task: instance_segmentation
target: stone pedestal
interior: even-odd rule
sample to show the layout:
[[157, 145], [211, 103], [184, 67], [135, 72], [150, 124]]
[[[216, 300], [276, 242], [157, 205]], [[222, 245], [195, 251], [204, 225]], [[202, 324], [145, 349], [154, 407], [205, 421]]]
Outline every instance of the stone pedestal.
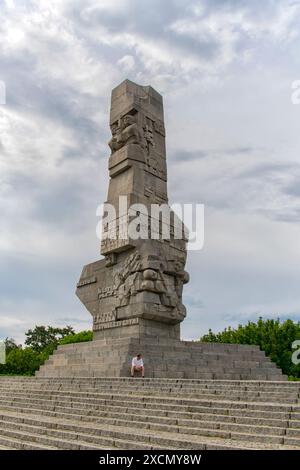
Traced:
[[[132, 332], [140, 337], [133, 336], [98, 339], [91, 342], [60, 346], [40, 370], [37, 374], [38, 377], [130, 377], [130, 366], [132, 357], [140, 353], [144, 356], [145, 372], [147, 378], [208, 379], [235, 380], [286, 380], [282, 373], [258, 347], [244, 345], [203, 343], [182, 341], [155, 336], [142, 336], [143, 327]], [[115, 328], [115, 332], [126, 332], [126, 328], [122, 329]], [[142, 321], [141, 326], [148, 328], [147, 322]]]

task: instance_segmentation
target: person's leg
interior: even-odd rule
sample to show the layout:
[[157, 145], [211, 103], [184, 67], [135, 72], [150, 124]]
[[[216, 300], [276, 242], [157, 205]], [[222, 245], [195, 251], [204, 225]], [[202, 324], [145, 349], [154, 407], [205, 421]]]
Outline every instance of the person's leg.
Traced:
[[131, 368], [131, 377], [134, 377], [135, 368], [133, 365]]
[[144, 378], [144, 366], [142, 366], [141, 369], [142, 374], [142, 378]]

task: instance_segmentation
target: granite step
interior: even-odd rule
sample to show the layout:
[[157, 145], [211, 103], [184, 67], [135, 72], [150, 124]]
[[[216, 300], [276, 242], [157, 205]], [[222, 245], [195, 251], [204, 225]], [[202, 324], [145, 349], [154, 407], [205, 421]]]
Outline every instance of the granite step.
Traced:
[[[247, 364], [238, 366], [227, 362], [223, 363], [219, 361], [215, 364], [197, 363], [193, 361], [189, 364], [186, 363], [182, 365], [181, 370], [178, 370], [179, 364], [175, 361], [173, 362], [169, 361], [166, 363], [151, 363], [145, 363], [145, 369], [148, 377], [154, 378], [168, 371], [183, 375], [183, 378], [189, 378], [189, 374], [197, 373], [200, 378], [208, 378], [212, 375], [223, 377], [234, 375], [235, 376], [245, 376], [254, 377], [274, 375], [275, 377], [283, 375], [276, 366], [263, 364], [251, 367]], [[52, 360], [52, 362], [47, 363], [47, 368], [50, 375], [52, 370], [59, 372], [66, 369], [66, 364], [73, 373], [84, 372], [84, 376], [89, 373], [99, 374], [110, 373], [114, 377], [114, 373], [120, 370], [120, 366], [115, 362], [103, 365], [101, 361], [97, 362], [90, 361], [88, 364], [81, 361], [67, 361], [67, 363], [61, 364]], [[125, 377], [130, 375], [130, 364], [121, 368]], [[164, 375], [160, 378], [163, 378], [167, 375]], [[41, 367], [40, 372], [43, 372]]]
[[[214, 395], [203, 395], [199, 397], [188, 397], [185, 395], [182, 397], [169, 395], [168, 397], [160, 397], [159, 394], [153, 395], [149, 395], [145, 394], [136, 396], [135, 394], [119, 394], [111, 392], [109, 393], [101, 392], [103, 393], [97, 393], [97, 398], [91, 398], [88, 400], [83, 398], [86, 407], [93, 407], [101, 403], [109, 404], [110, 403], [119, 403], [119, 405], [125, 405], [129, 403], [144, 403], [151, 399], [151, 403], [170, 404], [176, 405], [183, 404], [190, 406], [197, 406], [200, 402], [213, 400], [216, 405], [225, 401], [230, 402], [238, 403], [241, 401], [241, 397], [233, 397]], [[62, 405], [69, 400], [70, 400], [71, 396], [65, 397], [47, 396], [40, 395], [34, 397], [32, 393], [24, 396], [12, 393], [2, 393], [2, 404], [8, 403], [37, 404], [42, 403], [51, 405], [54, 403]], [[276, 403], [273, 397], [272, 400], [266, 401], [266, 399], [261, 397], [252, 397], [244, 396], [242, 400], [247, 402], [248, 404], [253, 403], [257, 404], [262, 403], [264, 407], [268, 404]], [[279, 404], [298, 404], [298, 400], [286, 399], [281, 399]], [[73, 398], [73, 402], [78, 402], [82, 401], [82, 398], [74, 396]]]
[[298, 438], [288, 437], [288, 436], [284, 438], [284, 445], [290, 446], [294, 446], [298, 451], [300, 447], [300, 439]]
[[[154, 415], [160, 417], [173, 417], [191, 419], [204, 419], [203, 416], [206, 415], [212, 416], [211, 420], [215, 421], [219, 419], [220, 415], [230, 417], [232, 416], [237, 418], [242, 417], [247, 420], [252, 418], [257, 419], [270, 419], [289, 420], [292, 415], [296, 421], [296, 417], [291, 413], [259, 411], [247, 410], [247, 409], [213, 408], [212, 406], [192, 408], [178, 407], [160, 407], [149, 404], [145, 407], [135, 406], [135, 414], [143, 415]], [[15, 410], [20, 413], [24, 412], [29, 413], [33, 412], [47, 416], [58, 416], [63, 415], [67, 420], [76, 415], [76, 419], [82, 419], [83, 416], [90, 421], [96, 420], [104, 416], [108, 416], [112, 413], [119, 413], [124, 412], [131, 416], [132, 411], [131, 407], [104, 404], [100, 406], [88, 408], [83, 404], [72, 403], [68, 406], [50, 405], [39, 405], [25, 404], [17, 405], [13, 402], [10, 404], [1, 404], [1, 410]]]
[[260, 393], [259, 394], [267, 396], [273, 395], [278, 396], [282, 395], [287, 397], [289, 396], [298, 398], [299, 394], [299, 388], [287, 388], [284, 390], [277, 388], [270, 389], [262, 388], [238, 387], [234, 388], [218, 387], [207, 387], [204, 385], [196, 385], [189, 387], [179, 387], [167, 385], [148, 386], [145, 380], [133, 379], [132, 378], [131, 383], [125, 383], [120, 386], [113, 384], [90, 384], [87, 380], [87, 383], [68, 383], [66, 382], [59, 385], [52, 383], [42, 383], [37, 385], [32, 383], [23, 385], [15, 384], [5, 385], [0, 380], [0, 387], [3, 391], [5, 389], [9, 391], [14, 390], [18, 391], [27, 390], [56, 390], [71, 391], [71, 390], [77, 393], [93, 393], [106, 392], [110, 393], [115, 392], [122, 394], [124, 390], [132, 391], [137, 390], [140, 392], [147, 391], [151, 394], [155, 392], [169, 395], [170, 390], [171, 390], [182, 395], [191, 391], [192, 394], [205, 392], [213, 395], [224, 394], [239, 393], [243, 396], [245, 393], [254, 394]]
[[[213, 365], [216, 363], [221, 363], [225, 364], [227, 362], [233, 365], [235, 362], [240, 363], [255, 363], [252, 365], [256, 366], [255, 362], [262, 365], [267, 364], [270, 366], [276, 366], [271, 360], [260, 355], [222, 355], [218, 355], [210, 353], [197, 353], [187, 352], [178, 356], [179, 353], [174, 354], [152, 353], [144, 357], [145, 363], [150, 364], [157, 363], [157, 361], [164, 361], [164, 360], [175, 363], [176, 361], [187, 362], [190, 366], [196, 359], [198, 364], [209, 364]], [[87, 363], [91, 362], [95, 362], [104, 358], [103, 354], [91, 354], [88, 356], [81, 354], [71, 353], [64, 354], [64, 357], [71, 363], [78, 360], [83, 361], [88, 357]], [[121, 354], [111, 355], [105, 359], [108, 363], [113, 363], [116, 361], [120, 364], [125, 358], [125, 363], [127, 363], [127, 355], [126, 358]], [[47, 360], [51, 363], [62, 359], [61, 354], [54, 354]]]
[[[138, 393], [145, 395], [153, 396], [163, 394], [168, 394], [168, 396], [172, 396], [190, 398], [209, 398], [213, 397], [217, 399], [228, 398], [235, 401], [241, 399], [247, 398], [248, 400], [255, 401], [274, 402], [282, 403], [286, 402], [291, 403], [299, 403], [299, 395], [298, 391], [286, 391], [288, 392], [277, 391], [243, 390], [243, 391], [231, 389], [227, 390], [206, 388], [182, 389], [175, 390], [171, 387], [151, 387], [143, 386], [142, 389], [137, 385], [126, 386], [121, 388], [112, 385], [108, 387], [99, 385], [97, 388], [97, 394], [109, 394], [113, 393], [117, 395], [134, 395]], [[0, 392], [5, 396], [13, 394], [15, 396], [25, 393], [22, 389], [16, 388], [7, 388], [0, 385]], [[34, 395], [42, 393], [39, 389], [31, 389], [29, 393]], [[45, 393], [48, 395], [52, 393], [48, 388]], [[89, 392], [92, 393], [93, 389], [89, 389]], [[72, 395], [75, 396], [75, 390]]]
[[[286, 380], [279, 369], [269, 368], [254, 368], [253, 370], [244, 368], [229, 368], [225, 366], [218, 369], [215, 366], [210, 369], [207, 367], [197, 367], [189, 368], [184, 365], [181, 371], [178, 371], [178, 363], [173, 371], [171, 365], [159, 367], [156, 366], [152, 368], [147, 367], [147, 376], [153, 378], [163, 378], [170, 373], [172, 377], [181, 378], [193, 378], [195, 375], [200, 378], [205, 379], [240, 380], [248, 380], [252, 379], [259, 380]], [[102, 366], [98, 364], [92, 365], [74, 364], [54, 365], [48, 364], [45, 370], [43, 365], [36, 374], [37, 377], [51, 377], [51, 375], [58, 377], [98, 377], [100, 378], [109, 376], [116, 377], [120, 376], [120, 368], [113, 369], [110, 365]], [[128, 365], [127, 369], [121, 371], [121, 375], [125, 377], [130, 377], [130, 369]]]
[[218, 391], [229, 393], [232, 391], [237, 391], [242, 393], [247, 392], [252, 392], [273, 393], [292, 394], [299, 395], [300, 391], [299, 384], [295, 387], [265, 387], [264, 385], [255, 387], [250, 382], [244, 381], [244, 384], [250, 385], [240, 385], [237, 380], [235, 385], [219, 384], [215, 386], [210, 385], [215, 381], [205, 382], [197, 384], [171, 384], [157, 380], [155, 384], [151, 383], [151, 379], [146, 379], [134, 378], [122, 383], [102, 380], [93, 382], [88, 379], [84, 382], [75, 382], [71, 378], [69, 382], [63, 381], [58, 384], [55, 382], [42, 381], [38, 383], [31, 381], [27, 383], [16, 382], [6, 383], [0, 380], [0, 387], [12, 389], [49, 389], [65, 389], [96, 391], [100, 389], [119, 389], [121, 393], [123, 389], [154, 390], [167, 391], [172, 390], [181, 391], [190, 390], [194, 392], [198, 390], [205, 390], [214, 393]]
[[[13, 450], [13, 449], [12, 447], [8, 447], [3, 445], [0, 445], [0, 449], [1, 451], [4, 450]], [[4, 441], [6, 445], [6, 442], [4, 438], [3, 443]], [[8, 445], [10, 445], [8, 441], [7, 444]]]
[[[32, 424], [26, 424], [17, 420], [13, 421], [1, 417], [0, 424], [5, 427], [0, 427], [0, 443], [2, 437], [10, 438], [22, 438], [22, 442], [30, 437], [31, 445], [30, 449], [54, 449], [77, 450], [96, 450], [127, 449], [132, 447], [132, 442], [112, 436], [107, 437], [99, 435], [94, 435], [94, 428], [87, 428], [85, 433], [76, 432], [76, 426], [72, 425], [66, 427], [67, 431], [63, 431], [61, 424], [58, 430], [55, 421], [50, 427], [48, 423], [43, 422], [41, 426], [41, 418], [36, 418], [28, 421], [32, 421]], [[153, 450], [153, 446], [142, 442], [136, 444], [135, 447], [138, 450]], [[163, 447], [158, 448], [163, 450]]]
[[[127, 406], [125, 409], [127, 413], [132, 412], [134, 408], [134, 414], [146, 415], [150, 415], [162, 418], [174, 418], [174, 414], [177, 418], [196, 419], [204, 419], [203, 414], [215, 421], [216, 419], [243, 424], [243, 420], [247, 421], [252, 420], [254, 424], [265, 423], [266, 425], [275, 424], [286, 426], [293, 413], [274, 413], [271, 411], [267, 412], [255, 411], [244, 409], [239, 410], [235, 408], [232, 410], [225, 406], [212, 411], [210, 407], [204, 407], [200, 408], [202, 412], [194, 413], [196, 412], [179, 411], [180, 407], [176, 406], [176, 412], [165, 407], [161, 408], [157, 408], [150, 402], [146, 408], [143, 403], [134, 402], [133, 407]], [[13, 397], [9, 400], [2, 400], [2, 407], [9, 406], [17, 406], [17, 404], [25, 406], [34, 406], [35, 410], [38, 406], [45, 408], [54, 408], [67, 409], [71, 407], [72, 411], [76, 410], [80, 410], [81, 405], [86, 413], [89, 410], [97, 411], [98, 416], [107, 416], [115, 414], [115, 418], [124, 412], [124, 406], [117, 405], [115, 401], [112, 401], [113, 405], [109, 405], [107, 400], [100, 400], [87, 397], [58, 396], [56, 395], [50, 398], [43, 397], [43, 399], [30, 399], [26, 396], [24, 400], [17, 400]], [[300, 422], [294, 416], [293, 420], [298, 428]]]
[[[237, 417], [265, 419], [296, 420], [300, 418], [300, 413], [293, 411], [292, 407], [288, 406], [280, 409], [275, 405], [266, 407], [266, 405], [258, 406], [257, 404], [251, 408], [249, 404], [238, 402], [220, 402], [217, 407], [215, 402], [200, 401], [197, 406], [189, 406], [177, 404], [167, 404], [153, 403], [149, 402], [136, 402], [134, 406], [135, 412], [142, 415], [149, 414], [160, 416], [173, 417], [189, 418], [200, 419], [203, 414], [235, 416]], [[114, 412], [118, 413], [125, 412], [129, 414], [132, 413], [132, 407], [126, 402], [121, 402], [103, 400], [95, 405], [89, 406], [85, 400], [75, 401], [68, 399], [67, 403], [63, 403], [60, 405], [55, 401], [50, 404], [43, 402], [41, 405], [21, 402], [18, 406], [13, 400], [1, 404], [1, 409], [15, 409], [22, 413], [23, 409], [30, 413], [33, 410], [42, 414], [55, 415], [61, 413], [68, 417], [73, 414], [87, 416], [89, 420], [94, 416], [101, 416], [103, 412]]]
[[171, 379], [134, 379], [121, 378], [91, 379], [77, 378], [67, 379], [7, 378], [0, 378], [0, 446], [11, 448], [31, 448], [44, 447], [64, 449], [135, 449], [169, 449], [233, 449], [289, 449], [300, 449], [300, 421], [299, 384], [261, 381], [226, 381]]
[[[249, 439], [254, 440], [260, 439], [258, 435], [264, 434], [264, 439], [280, 444], [284, 442], [280, 439], [275, 436], [281, 436], [286, 434], [285, 427], [282, 427], [265, 425], [249, 424], [234, 422], [222, 422], [220, 415], [218, 422], [215, 420], [206, 420], [199, 421], [195, 419], [191, 420], [184, 420], [167, 418], [164, 423], [154, 415], [152, 420], [151, 415], [145, 416], [141, 416], [135, 415], [135, 409], [129, 412], [130, 420], [126, 417], [115, 416], [111, 416], [107, 413], [105, 418], [101, 416], [101, 423], [107, 423], [118, 424], [122, 426], [134, 426], [145, 427], [151, 429], [169, 430], [173, 432], [181, 432], [180, 429], [190, 429], [187, 431], [182, 431], [193, 434], [197, 433], [222, 437], [226, 437], [237, 436], [241, 440], [240, 434], [247, 433]], [[54, 410], [66, 413], [68, 407], [55, 402], [53, 406], [49, 406]], [[81, 412], [86, 414], [89, 407], [94, 414], [98, 406], [91, 405], [90, 407], [83, 403]], [[50, 407], [46, 404], [50, 400], [42, 400], [33, 402], [32, 406], [39, 404], [45, 410]], [[289, 435], [293, 437], [300, 437], [300, 429], [295, 428], [290, 431]], [[78, 412], [77, 403], [72, 403], [72, 406], [68, 408], [71, 415]], [[22, 403], [23, 409], [32, 405], [27, 403]], [[12, 400], [12, 405], [15, 409], [16, 401]], [[227, 434], [221, 431], [228, 431]], [[2, 406], [6, 406], [4, 401]], [[133, 418], [137, 419], [134, 422]], [[227, 435], [230, 431], [230, 436]]]
[[31, 389], [26, 391], [26, 389], [1, 389], [3, 396], [16, 397], [14, 398], [30, 396], [30, 398], [38, 397], [41, 394], [43, 399], [45, 396], [54, 397], [56, 393], [62, 393], [66, 396], [81, 397], [88, 396], [90, 400], [92, 398], [103, 400], [113, 398], [116, 400], [121, 400], [125, 397], [130, 401], [135, 400], [144, 401], [151, 398], [152, 402], [175, 400], [182, 402], [185, 400], [189, 405], [198, 400], [212, 400], [217, 403], [220, 401], [232, 401], [237, 402], [246, 400], [250, 403], [253, 402], [257, 403], [261, 402], [266, 403], [288, 404], [288, 403], [297, 405], [299, 401], [298, 393], [285, 395], [281, 393], [255, 392], [249, 392], [245, 391], [233, 393], [233, 392], [228, 393], [220, 391], [216, 394], [206, 390], [198, 394], [192, 393], [190, 394], [186, 393], [165, 391], [164, 395], [160, 390], [153, 390], [147, 391], [147, 389], [135, 390], [130, 389], [126, 390], [99, 389], [95, 390], [78, 390], [74, 391], [69, 389], [62, 389], [58, 390], [54, 389], [44, 389], [40, 391], [36, 389]]
[[[127, 427], [103, 423], [99, 426], [90, 427], [84, 423], [78, 423], [74, 421], [67, 423], [60, 420], [42, 420], [38, 417], [23, 417], [21, 423], [17, 415], [8, 415], [1, 418], [4, 427], [0, 432], [0, 436], [14, 439], [23, 436], [33, 442], [33, 446], [38, 445], [55, 445], [62, 449], [111, 449], [115, 448], [153, 449], [180, 449], [185, 450], [202, 449], [247, 448], [251, 449], [258, 448], [281, 448], [283, 440], [274, 437], [267, 441], [255, 439], [250, 434], [235, 433], [231, 435], [227, 433], [211, 434], [203, 429], [199, 435], [186, 434], [184, 429], [180, 434], [169, 430], [165, 432], [161, 429], [155, 429], [155, 433], [150, 429], [133, 428], [129, 431]], [[247, 442], [239, 442], [239, 437]], [[108, 448], [102, 444], [109, 444]]]
[[[190, 388], [197, 388], [201, 387], [215, 389], [228, 389], [232, 390], [233, 388], [245, 390], [248, 389], [257, 390], [269, 390], [271, 389], [282, 390], [286, 392], [296, 390], [300, 391], [300, 387], [298, 382], [273, 382], [258, 381], [218, 380], [203, 379], [196, 382], [192, 380], [185, 379], [181, 380], [176, 378], [176, 382], [167, 382], [162, 379], [144, 378], [135, 377], [134, 381], [132, 378], [125, 378], [122, 380], [113, 377], [101, 378], [96, 377], [92, 378], [77, 378], [69, 377], [69, 380], [62, 378], [60, 382], [40, 377], [42, 378], [33, 378], [26, 382], [18, 381], [6, 382], [0, 379], [0, 386], [7, 386], [10, 384], [15, 387], [27, 386], [55, 386], [56, 383], [60, 387], [71, 384], [74, 387], [79, 386], [89, 388], [94, 388], [98, 386], [116, 386], [123, 387], [127, 385], [132, 386], [146, 387], [147, 385], [154, 388], [158, 387], [162, 388], [167, 386], [171, 388], [177, 387], [181, 387], [185, 389]], [[35, 379], [40, 382], [34, 382]]]
[[26, 450], [56, 450], [60, 449], [71, 450], [92, 450], [107, 449], [111, 447], [102, 447], [93, 445], [85, 442], [81, 442], [76, 439], [76, 434], [74, 434], [74, 441], [63, 439], [61, 434], [58, 438], [45, 437], [41, 435], [41, 428], [36, 430], [32, 429], [33, 432], [29, 432], [25, 430], [21, 430], [25, 427], [20, 424], [12, 426], [8, 423], [5, 423], [5, 428], [0, 429], [0, 444], [4, 439], [11, 447]]
[[51, 446], [34, 442], [35, 439], [32, 440], [32, 436], [20, 433], [18, 437], [10, 435], [2, 435], [2, 430], [0, 427], [0, 449], [7, 450], [12, 450], [16, 449], [23, 450], [58, 450], [58, 447]]
[[[163, 378], [159, 379], [149, 378], [146, 377], [145, 379], [135, 378], [135, 381], [145, 385], [147, 382], [152, 385], [163, 384], [187, 386], [203, 384], [215, 387], [221, 386], [222, 387], [230, 386], [239, 387], [247, 387], [252, 386], [260, 388], [262, 386], [272, 388], [276, 387], [285, 388], [295, 388], [300, 389], [300, 385], [299, 382], [264, 381], [266, 380], [259, 381], [255, 380], [244, 381], [228, 380], [185, 379]], [[0, 376], [0, 383], [17, 385], [19, 384], [40, 386], [44, 384], [55, 384], [59, 386], [66, 384], [76, 385], [77, 384], [86, 385], [90, 387], [105, 383], [117, 383], [121, 385], [128, 383], [132, 384], [134, 381], [129, 377], [115, 377], [97, 378], [75, 377], [71, 378], [43, 377], [43, 378], [19, 376]]]
[[[147, 429], [155, 431], [163, 431], [167, 432], [200, 435], [215, 437], [229, 438], [243, 440], [245, 433], [248, 440], [255, 442], [260, 441], [283, 444], [283, 438], [286, 434], [286, 427], [281, 427], [243, 424], [235, 423], [225, 423], [213, 421], [204, 421], [200, 422], [196, 420], [192, 421], [168, 419], [166, 423], [162, 423], [155, 417], [150, 416], [142, 418], [133, 414], [129, 418], [128, 416], [108, 417], [102, 417], [101, 420], [93, 422], [93, 427], [88, 429], [90, 433], [95, 428], [95, 424], [108, 425], [115, 425], [128, 428], [141, 429]], [[300, 438], [300, 429], [289, 429], [288, 437], [293, 437]], [[1, 415], [0, 420], [4, 418]]]
[[208, 393], [215, 396], [233, 396], [243, 396], [251, 394], [263, 396], [267, 398], [273, 396], [279, 398], [282, 396], [298, 399], [300, 394], [299, 388], [287, 388], [285, 389], [277, 387], [272, 388], [245, 386], [215, 386], [203, 385], [187, 387], [179, 385], [170, 386], [169, 384], [160, 386], [158, 385], [152, 386], [135, 378], [131, 383], [126, 383], [119, 387], [113, 383], [94, 385], [65, 383], [58, 386], [54, 383], [42, 383], [38, 385], [30, 383], [29, 385], [23, 384], [11, 384], [5, 385], [0, 380], [0, 391], [9, 393], [13, 392], [18, 393], [40, 393], [47, 392], [51, 393], [60, 392], [77, 394], [83, 396], [84, 393], [89, 394], [96, 394], [101, 392], [114, 393], [112, 392], [122, 393], [126, 390], [128, 394], [136, 393], [149, 394], [176, 394], [176, 396], [185, 396], [190, 395], [195, 396], [204, 393]]

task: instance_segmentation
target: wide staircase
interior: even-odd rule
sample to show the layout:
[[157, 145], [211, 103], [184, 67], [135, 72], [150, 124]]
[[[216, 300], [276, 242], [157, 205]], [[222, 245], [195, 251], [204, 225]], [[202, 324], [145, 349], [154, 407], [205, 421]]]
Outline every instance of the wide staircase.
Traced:
[[7, 449], [149, 449], [190, 450], [219, 449], [300, 449], [300, 383], [283, 381], [253, 381], [135, 378], [50, 378], [0, 377], [0, 449]]
[[206, 343], [187, 341], [179, 341], [154, 337], [144, 337], [140, 339], [134, 338], [127, 338], [108, 340], [96, 340], [84, 343], [78, 343], [59, 346], [35, 375], [40, 377], [130, 377], [130, 365], [132, 357], [139, 353], [143, 354], [147, 377], [160, 378], [251, 380], [286, 380], [287, 378], [282, 372], [258, 346], [234, 344]]

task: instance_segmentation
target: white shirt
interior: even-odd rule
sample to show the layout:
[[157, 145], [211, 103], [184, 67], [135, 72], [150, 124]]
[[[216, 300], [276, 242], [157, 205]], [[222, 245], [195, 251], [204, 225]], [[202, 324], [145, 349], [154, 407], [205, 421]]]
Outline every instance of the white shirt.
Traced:
[[143, 365], [143, 359], [141, 358], [142, 359], [137, 359], [137, 357], [134, 357], [132, 360], [132, 366], [142, 367]]

